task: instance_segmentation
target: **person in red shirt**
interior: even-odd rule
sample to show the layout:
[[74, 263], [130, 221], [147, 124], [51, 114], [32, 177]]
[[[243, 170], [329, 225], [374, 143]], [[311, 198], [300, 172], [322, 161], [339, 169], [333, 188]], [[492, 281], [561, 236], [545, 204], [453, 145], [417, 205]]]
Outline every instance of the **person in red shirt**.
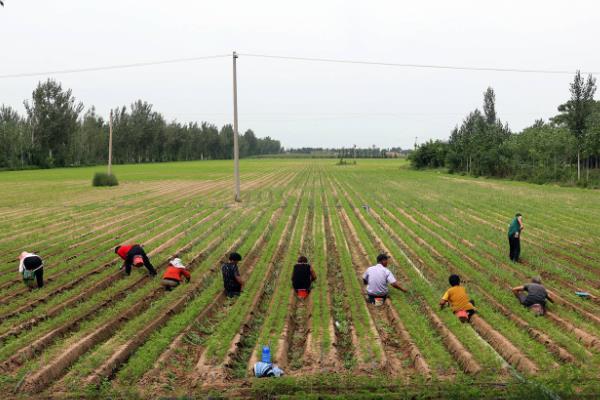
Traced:
[[176, 259], [171, 260], [167, 267], [162, 279], [161, 283], [167, 291], [170, 291], [181, 283], [184, 277], [188, 283], [191, 278], [191, 274], [182, 263], [182, 261], [178, 258], [174, 258]]
[[155, 269], [151, 263], [142, 246], [138, 244], [131, 245], [123, 245], [115, 247], [115, 253], [119, 255], [124, 261], [123, 267], [125, 268], [125, 273], [129, 276], [131, 272], [131, 268], [134, 263], [136, 259], [140, 258], [144, 265], [148, 270], [151, 276], [155, 276], [157, 273]]

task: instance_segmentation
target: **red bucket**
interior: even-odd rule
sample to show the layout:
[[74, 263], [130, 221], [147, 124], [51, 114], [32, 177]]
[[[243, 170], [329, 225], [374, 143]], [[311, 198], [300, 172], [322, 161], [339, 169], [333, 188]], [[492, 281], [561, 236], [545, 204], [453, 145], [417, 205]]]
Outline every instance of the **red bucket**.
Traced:
[[462, 321], [460, 322], [464, 322], [468, 321], [468, 315], [467, 311], [463, 310], [460, 310], [455, 313], [455, 315]]
[[140, 267], [144, 265], [144, 261], [142, 256], [141, 255], [137, 255], [133, 257], [133, 261], [132, 264], [137, 267]]
[[298, 289], [297, 292], [297, 296], [301, 299], [303, 299], [307, 298], [309, 293], [308, 290], [304, 289]]

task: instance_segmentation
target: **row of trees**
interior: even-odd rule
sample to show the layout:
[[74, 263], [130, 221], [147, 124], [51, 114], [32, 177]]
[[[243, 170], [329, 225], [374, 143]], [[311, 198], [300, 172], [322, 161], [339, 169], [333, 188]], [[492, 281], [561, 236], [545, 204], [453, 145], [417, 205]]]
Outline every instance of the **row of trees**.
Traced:
[[419, 146], [410, 156], [412, 165], [417, 168], [433, 168], [446, 167], [451, 172], [456, 172], [479, 176], [505, 177], [542, 183], [552, 181], [567, 181], [571, 180], [586, 184], [598, 178], [600, 155], [600, 103], [593, 99], [596, 88], [596, 81], [591, 75], [585, 78], [578, 71], [570, 87], [571, 97], [566, 103], [559, 106], [557, 115], [548, 121], [538, 120], [531, 126], [518, 133], [513, 133], [497, 116], [495, 106], [495, 93], [491, 87], [484, 93], [483, 112], [477, 109], [470, 113], [452, 132], [448, 141], [430, 141]]
[[326, 148], [314, 147], [290, 148], [285, 150], [286, 154], [291, 156], [321, 158], [396, 158], [405, 156], [410, 152], [399, 147], [387, 148], [381, 148], [374, 145], [373, 147], [360, 148], [358, 147]]
[[[83, 104], [77, 101], [70, 89], [63, 89], [59, 82], [48, 80], [39, 84], [32, 94], [32, 98], [24, 102], [26, 115], [22, 116], [12, 108], [4, 105], [0, 107], [0, 168], [16, 169], [34, 167], [44, 168], [101, 164], [107, 161], [109, 122], [98, 115], [93, 107], [84, 112]], [[124, 106], [113, 110], [113, 163], [124, 163], [176, 161], [203, 159], [227, 159], [233, 157], [233, 129], [231, 125], [225, 125], [220, 129], [215, 125], [204, 122], [200, 124], [194, 122], [185, 124], [175, 121], [169, 122], [147, 102], [138, 100], [128, 108]], [[240, 157], [278, 153], [282, 151], [280, 142], [269, 137], [258, 139], [251, 129], [239, 136]]]

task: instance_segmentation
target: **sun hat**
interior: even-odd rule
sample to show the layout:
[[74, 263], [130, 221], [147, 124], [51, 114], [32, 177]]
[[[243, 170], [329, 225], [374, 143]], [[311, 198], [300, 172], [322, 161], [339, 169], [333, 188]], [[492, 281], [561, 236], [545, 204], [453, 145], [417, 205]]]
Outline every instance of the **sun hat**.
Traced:
[[184, 269], [186, 268], [182, 263], [181, 259], [177, 258], [174, 258], [174, 259], [170, 261], [170, 264], [175, 267]]

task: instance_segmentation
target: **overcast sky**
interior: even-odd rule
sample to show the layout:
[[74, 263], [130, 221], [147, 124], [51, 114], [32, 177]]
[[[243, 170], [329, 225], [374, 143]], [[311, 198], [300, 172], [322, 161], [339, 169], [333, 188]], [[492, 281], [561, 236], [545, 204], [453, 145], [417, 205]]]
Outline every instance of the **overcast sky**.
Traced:
[[[110, 65], [238, 52], [289, 56], [351, 59], [404, 63], [536, 69], [600, 71], [600, 54], [598, 50], [600, 2], [594, 1], [361, 1], [252, 1], [5, 0], [5, 7], [0, 9], [0, 75]], [[496, 90], [498, 116], [517, 131], [539, 119], [554, 116], [557, 105], [568, 98], [569, 75], [458, 71], [324, 63], [240, 57], [238, 63], [240, 131], [251, 128], [259, 135], [280, 139], [285, 147], [371, 145], [412, 147], [417, 135], [420, 141], [431, 138], [447, 138], [450, 131], [468, 112], [481, 105], [483, 91], [490, 85]], [[232, 121], [231, 58], [220, 58], [195, 62], [53, 76], [88, 107], [93, 106], [104, 116], [112, 106], [128, 105], [139, 98], [149, 102], [168, 119], [206, 121], [221, 125]], [[23, 104], [41, 77], [0, 79], [0, 102], [23, 111]]]

